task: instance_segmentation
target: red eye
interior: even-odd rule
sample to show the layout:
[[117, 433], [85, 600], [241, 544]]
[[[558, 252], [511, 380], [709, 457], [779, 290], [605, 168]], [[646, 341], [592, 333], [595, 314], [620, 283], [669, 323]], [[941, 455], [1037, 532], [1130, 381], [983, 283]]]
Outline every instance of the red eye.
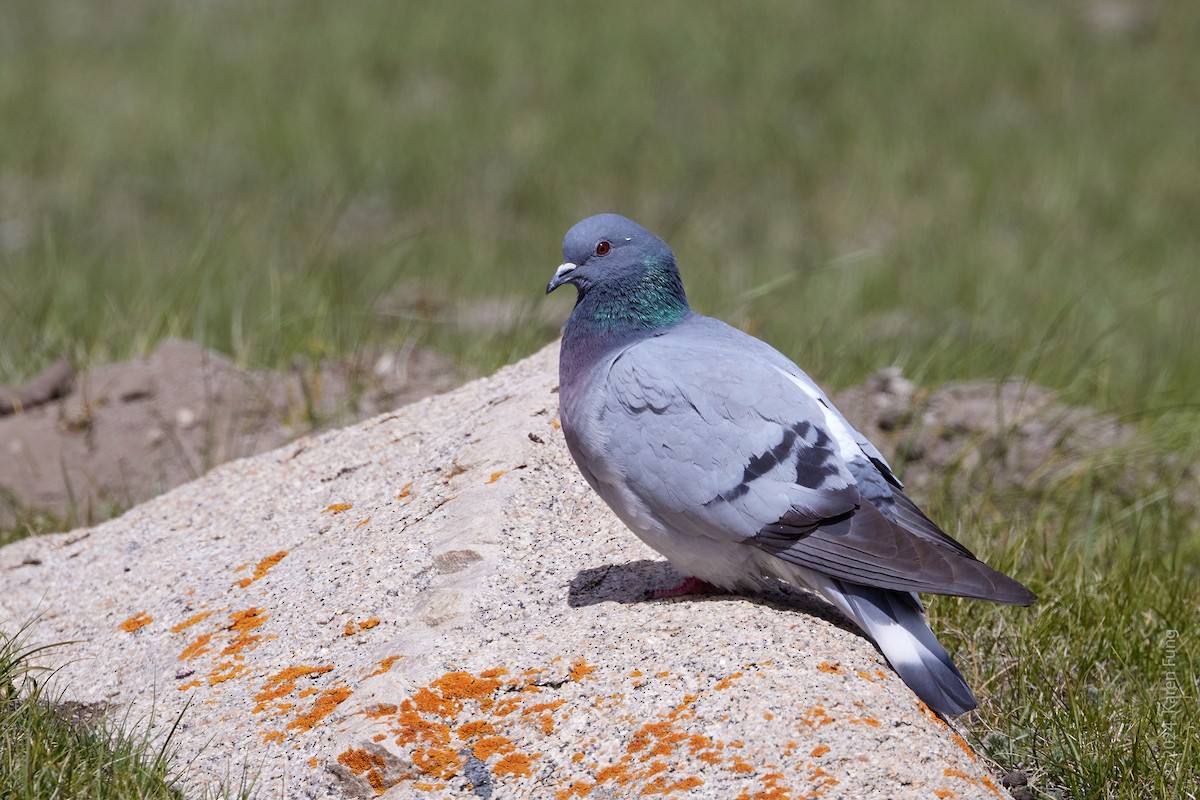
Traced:
[[599, 256], [603, 256], [610, 252], [611, 248], [611, 244], [607, 241], [600, 241], [595, 248], [595, 254]]

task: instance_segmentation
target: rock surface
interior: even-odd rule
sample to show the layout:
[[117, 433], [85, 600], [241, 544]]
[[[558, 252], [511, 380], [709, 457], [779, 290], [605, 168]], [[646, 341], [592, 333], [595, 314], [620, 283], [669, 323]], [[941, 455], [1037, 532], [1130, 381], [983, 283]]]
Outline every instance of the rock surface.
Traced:
[[0, 629], [11, 631], [37, 614], [36, 641], [76, 641], [54, 653], [67, 700], [152, 722], [162, 732], [184, 711], [176, 742], [194, 788], [252, 772], [262, 797], [622, 797], [656, 793], [671, 797], [973, 798], [1002, 796], [995, 779], [953, 730], [927, 712], [871, 645], [817, 599], [785, 588], [758, 596], [645, 601], [646, 592], [680, 579], [621, 525], [589, 490], [567, 455], [557, 423], [556, 345], [494, 375], [339, 431], [306, 437], [275, 451], [228, 464], [95, 528], [25, 540], [0, 550]]

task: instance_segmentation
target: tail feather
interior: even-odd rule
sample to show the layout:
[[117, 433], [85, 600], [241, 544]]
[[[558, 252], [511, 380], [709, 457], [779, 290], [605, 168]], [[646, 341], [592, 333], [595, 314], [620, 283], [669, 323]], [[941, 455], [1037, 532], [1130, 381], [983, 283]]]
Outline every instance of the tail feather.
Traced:
[[933, 710], [947, 716], [958, 715], [976, 708], [978, 704], [965, 680], [935, 636], [925, 619], [920, 602], [915, 594], [858, 585], [828, 578], [817, 589], [846, 614], [874, 640], [895, 670], [909, 687]]

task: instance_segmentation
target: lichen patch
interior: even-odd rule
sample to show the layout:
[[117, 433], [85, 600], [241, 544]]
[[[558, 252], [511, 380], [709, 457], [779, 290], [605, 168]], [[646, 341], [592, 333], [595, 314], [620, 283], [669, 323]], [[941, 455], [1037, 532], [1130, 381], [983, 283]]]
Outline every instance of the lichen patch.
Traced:
[[148, 625], [153, 621], [153, 617], [145, 612], [141, 612], [123, 621], [118, 627], [125, 632], [132, 633]]
[[282, 550], [266, 557], [259, 561], [255, 566], [252, 576], [239, 579], [236, 583], [242, 588], [246, 588], [255, 582], [263, 578], [267, 572], [290, 553], [286, 550]]

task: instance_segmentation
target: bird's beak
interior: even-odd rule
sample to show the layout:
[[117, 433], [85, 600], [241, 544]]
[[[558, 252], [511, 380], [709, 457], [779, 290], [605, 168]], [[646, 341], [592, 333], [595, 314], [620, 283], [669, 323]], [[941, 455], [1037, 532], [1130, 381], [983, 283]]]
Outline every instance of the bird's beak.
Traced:
[[577, 265], [573, 263], [567, 262], [560, 265], [557, 269], [553, 277], [547, 285], [546, 292], [548, 294], [563, 284], [569, 281], [571, 274], [577, 269]]

